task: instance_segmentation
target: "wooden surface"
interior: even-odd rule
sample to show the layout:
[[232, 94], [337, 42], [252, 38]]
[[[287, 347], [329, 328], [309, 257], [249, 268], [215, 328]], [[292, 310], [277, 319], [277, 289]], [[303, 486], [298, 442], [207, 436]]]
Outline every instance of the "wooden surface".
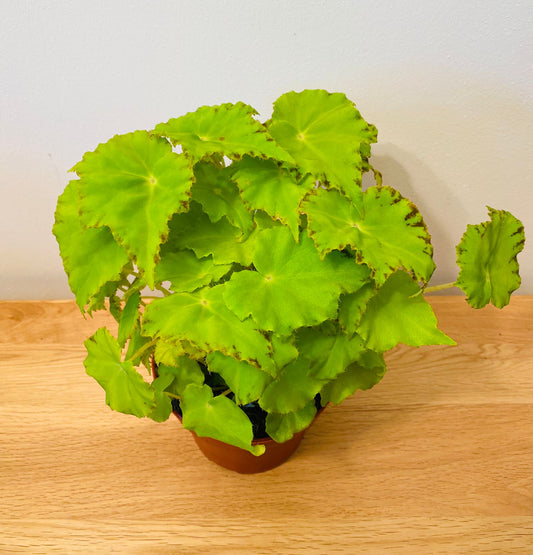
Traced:
[[1, 380], [0, 407], [0, 553], [67, 553], [212, 554], [407, 553], [533, 553], [533, 297], [516, 297], [504, 311], [488, 308], [474, 312], [461, 297], [431, 297], [441, 328], [459, 342], [458, 347], [397, 348], [387, 355], [389, 370], [382, 382], [371, 391], [358, 393], [339, 407], [329, 407], [308, 432], [298, 452], [285, 465], [261, 475], [243, 476], [224, 470], [203, 458], [190, 436], [174, 418], [162, 424], [112, 412], [105, 404], [101, 387], [83, 372], [83, 339], [110, 320], [103, 314], [85, 321], [71, 302], [0, 302]]

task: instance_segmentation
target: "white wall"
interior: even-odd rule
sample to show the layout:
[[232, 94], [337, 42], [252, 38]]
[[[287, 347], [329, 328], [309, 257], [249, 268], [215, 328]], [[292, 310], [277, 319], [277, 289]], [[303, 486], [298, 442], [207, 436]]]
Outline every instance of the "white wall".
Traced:
[[[369, 1], [137, 0], [0, 0], [0, 183], [1, 191], [0, 298], [62, 298], [71, 297], [51, 231], [56, 199], [69, 179], [67, 171], [85, 152], [115, 134], [145, 128], [203, 105], [241, 100], [256, 107], [265, 119], [270, 115], [272, 101], [285, 91], [318, 88], [344, 92], [356, 102], [364, 117], [378, 126], [380, 143], [373, 148], [375, 164], [384, 172], [385, 180], [418, 204], [433, 234], [438, 270], [432, 283], [455, 280], [455, 247], [467, 224], [486, 220], [486, 205], [509, 210], [521, 219], [533, 238], [533, 137], [533, 3], [529, 0], [453, 0]], [[529, 243], [521, 256], [522, 293], [533, 294], [533, 257]]]

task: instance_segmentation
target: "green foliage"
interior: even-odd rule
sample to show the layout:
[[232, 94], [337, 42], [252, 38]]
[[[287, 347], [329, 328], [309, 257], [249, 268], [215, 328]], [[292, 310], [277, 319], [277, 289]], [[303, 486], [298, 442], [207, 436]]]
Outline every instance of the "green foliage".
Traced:
[[521, 222], [508, 212], [489, 208], [490, 221], [485, 222], [478, 225], [468, 225], [460, 243], [457, 247], [458, 264], [461, 269], [456, 284], [466, 293], [469, 304], [475, 308], [480, 308], [491, 302], [497, 307], [501, 308], [509, 303], [511, 293], [519, 288], [521, 282], [517, 257], [523, 248], [525, 240], [524, 229]]
[[[337, 404], [356, 391], [372, 388], [385, 375], [384, 353], [399, 343], [413, 346], [455, 343], [438, 329], [435, 315], [423, 296], [435, 267], [430, 235], [417, 207], [393, 188], [381, 184], [381, 174], [370, 165], [371, 144], [377, 141], [377, 131], [342, 93], [309, 90], [284, 94], [275, 103], [271, 119], [261, 124], [254, 109], [242, 103], [208, 106], [156, 126], [154, 130], [115, 136], [84, 156], [74, 169], [80, 179], [71, 181], [59, 198], [53, 227], [70, 285], [81, 311], [110, 310], [119, 325], [116, 339], [103, 327], [86, 341], [85, 369], [104, 388], [108, 406], [124, 413], [163, 422], [172, 413], [171, 399], [179, 401], [185, 427], [260, 455], [263, 449], [252, 445], [252, 425], [242, 407], [253, 403], [266, 411], [266, 432], [277, 441], [285, 441], [310, 424], [316, 413], [316, 402]], [[525, 240], [521, 223], [508, 212], [490, 209], [491, 221], [469, 227], [457, 249], [460, 272], [457, 282], [474, 308], [491, 302], [502, 308], [519, 284], [517, 256]], [[149, 384], [135, 368], [143, 365], [148, 368], [154, 359], [158, 374]], [[362, 173], [373, 170], [377, 184], [362, 191]]]

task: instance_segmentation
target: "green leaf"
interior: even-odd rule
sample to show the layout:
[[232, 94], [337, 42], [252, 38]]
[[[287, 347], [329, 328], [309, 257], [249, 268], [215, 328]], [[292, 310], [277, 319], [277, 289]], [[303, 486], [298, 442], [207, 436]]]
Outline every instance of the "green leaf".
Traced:
[[151, 339], [142, 335], [139, 327], [135, 327], [128, 344], [127, 351], [125, 356], [126, 360], [130, 360], [136, 366], [142, 363], [148, 368], [151, 366], [150, 357], [156, 347], [148, 348], [142, 352], [142, 356], [137, 356], [134, 360], [133, 358], [145, 345], [151, 341]]
[[338, 317], [339, 323], [344, 331], [349, 335], [353, 335], [357, 329], [363, 314], [369, 301], [377, 292], [377, 291], [372, 283], [368, 283], [354, 293], [346, 294], [342, 296], [339, 305], [339, 312]]
[[53, 232], [58, 242], [65, 270], [68, 276], [69, 286], [75, 295], [77, 304], [82, 311], [91, 298], [96, 295], [109, 282], [119, 280], [123, 268], [129, 261], [126, 251], [116, 243], [109, 229], [105, 227], [87, 229], [82, 226], [79, 215], [79, 181], [75, 180], [70, 182], [58, 199]]
[[257, 238], [253, 261], [256, 271], [242, 271], [234, 274], [226, 284], [224, 299], [227, 305], [239, 318], [244, 319], [251, 315], [263, 330], [270, 330], [282, 335], [289, 335], [294, 328], [314, 325], [337, 315], [338, 299], [342, 291], [354, 291], [361, 287], [370, 275], [367, 267], [355, 264], [353, 260], [338, 253], [332, 253], [322, 260], [312, 241], [303, 233], [299, 243], [295, 242], [289, 230], [283, 226], [262, 231]]
[[87, 374], [93, 377], [102, 387], [106, 393], [106, 403], [114, 410], [139, 417], [147, 416], [151, 414], [155, 407], [155, 401], [154, 390], [142, 378], [129, 361], [122, 362], [120, 346], [106, 328], [100, 328], [95, 334], [85, 341], [85, 345], [88, 354], [84, 362]]
[[272, 366], [269, 343], [263, 335], [255, 329], [255, 324], [250, 320], [240, 321], [226, 306], [222, 297], [225, 285], [219, 285], [212, 288], [205, 288], [195, 293], [175, 293], [167, 297], [155, 300], [146, 307], [142, 329], [149, 335], [171, 341], [187, 340], [207, 352], [221, 351], [223, 353], [259, 366]]
[[[277, 370], [282, 368], [297, 358], [299, 354], [295, 344], [295, 340], [294, 336], [286, 337], [282, 337], [276, 334], [272, 334], [271, 341], [273, 351], [272, 356]], [[274, 377], [277, 375], [277, 371], [275, 372]]]
[[305, 180], [303, 184], [299, 185], [295, 176], [272, 160], [263, 160], [246, 156], [242, 161], [235, 164], [236, 171], [233, 177], [240, 189], [242, 198], [248, 207], [253, 210], [263, 210], [274, 219], [278, 219], [290, 229], [295, 240], [298, 241], [299, 235], [299, 214], [298, 209], [302, 199], [313, 185], [312, 180]]
[[[361, 153], [362, 146], [376, 141], [377, 133], [375, 127], [366, 123], [352, 102], [342, 93], [329, 93], [323, 90], [305, 90], [299, 93], [290, 92], [281, 96], [275, 103], [269, 131], [279, 144], [292, 155], [302, 170], [309, 172], [318, 180], [340, 188], [352, 197], [358, 198], [360, 191], [363, 160]], [[369, 152], [366, 148], [365, 155]]]
[[196, 360], [201, 360], [205, 358], [206, 353], [197, 347], [187, 341], [183, 340], [175, 342], [169, 342], [159, 339], [156, 345], [154, 354], [156, 362], [174, 367], [177, 363], [176, 361], [181, 357], [187, 357]]
[[199, 259], [211, 255], [215, 264], [219, 265], [237, 263], [246, 266], [251, 265], [255, 237], [253, 233], [248, 238], [225, 218], [213, 223], [206, 214], [202, 212], [199, 205], [191, 202], [190, 212], [175, 215], [170, 223], [171, 235], [167, 243], [169, 247], [193, 250]]
[[207, 355], [207, 361], [209, 369], [221, 375], [224, 380], [235, 396], [235, 403], [239, 405], [244, 405], [253, 402], [259, 398], [268, 384], [272, 381], [272, 377], [267, 373], [244, 361], [239, 361], [230, 356], [226, 356], [219, 352], [214, 352]]
[[125, 305], [121, 315], [118, 331], [118, 344], [122, 347], [126, 344], [127, 339], [131, 337], [139, 321], [139, 316], [140, 296], [139, 291], [131, 295]]
[[362, 357], [362, 361], [353, 363], [341, 374], [334, 380], [328, 382], [320, 392], [322, 404], [331, 403], [337, 405], [358, 390], [367, 390], [371, 388], [379, 382], [385, 374], [386, 368], [382, 356], [369, 350], [366, 357]]
[[522, 251], [525, 240], [523, 224], [511, 214], [506, 211], [489, 208], [490, 221], [485, 222], [478, 225], [468, 225], [460, 243], [457, 247], [457, 262], [460, 268], [460, 272], [456, 283], [466, 294], [468, 303], [475, 308], [481, 308], [490, 302], [501, 309], [509, 303], [511, 293], [519, 288], [521, 282], [517, 255]]
[[192, 250], [178, 250], [180, 251], [164, 253], [155, 271], [156, 282], [170, 281], [172, 290], [179, 292], [191, 292], [199, 288], [210, 284], [219, 280], [232, 269], [232, 264], [215, 265], [211, 256], [198, 259]]
[[239, 189], [231, 179], [234, 170], [232, 166], [221, 170], [210, 163], [200, 162], [195, 165], [195, 173], [196, 181], [191, 190], [192, 199], [199, 203], [212, 222], [216, 222], [225, 216], [231, 224], [240, 229], [244, 234], [248, 234], [253, 226], [253, 214], [248, 210], [239, 193]]
[[194, 431], [198, 436], [211, 437], [225, 443], [239, 447], [248, 451], [257, 456], [263, 454], [265, 450], [264, 445], [252, 445], [253, 437], [252, 424], [244, 412], [225, 396], [214, 397], [209, 386], [205, 385], [190, 384], [184, 391], [182, 396], [181, 405], [183, 412], [183, 426], [187, 429]]
[[195, 384], [201, 386], [204, 382], [204, 374], [196, 361], [184, 356], [175, 360], [172, 366], [161, 364], [157, 367], [159, 376], [165, 379], [165, 384], [164, 389], [172, 393], [177, 396], [182, 396], [186, 388], [191, 384]]
[[426, 302], [422, 295], [416, 295], [420, 290], [418, 286], [406, 272], [399, 271], [390, 276], [378, 292], [369, 302], [359, 325], [358, 332], [366, 342], [368, 348], [380, 352], [387, 351], [399, 343], [413, 346], [447, 344], [454, 345], [454, 341], [437, 328], [437, 320], [430, 305]]
[[175, 144], [180, 144], [185, 152], [194, 162], [213, 154], [221, 154], [233, 159], [239, 159], [246, 154], [266, 158], [272, 158], [292, 162], [291, 156], [276, 144], [266, 131], [265, 127], [253, 117], [257, 112], [250, 106], [239, 102], [235, 104], [228, 103], [217, 106], [204, 106], [183, 116], [171, 119], [165, 123], [157, 124], [154, 133], [168, 137]]
[[284, 367], [277, 378], [267, 386], [259, 401], [260, 406], [268, 412], [273, 412], [283, 414], [297, 411], [301, 409], [312, 400], [325, 384], [325, 381], [314, 377], [310, 375], [310, 368], [311, 364], [305, 357], [299, 357], [298, 359]]
[[157, 422], [163, 422], [167, 420], [172, 412], [172, 406], [170, 398], [165, 392], [170, 378], [169, 376], [160, 376], [151, 383], [154, 390], [155, 401], [156, 405], [154, 410], [148, 415], [151, 419]]
[[306, 429], [312, 422], [316, 414], [316, 407], [314, 401], [311, 401], [301, 409], [297, 411], [286, 414], [268, 413], [266, 420], [266, 431], [268, 435], [278, 443], [282, 443], [291, 439], [294, 434]]
[[117, 135], [104, 144], [100, 144], [94, 152], [88, 152], [74, 168], [80, 177], [81, 210], [84, 223], [90, 227], [109, 226], [116, 240], [134, 257], [139, 269], [145, 273], [147, 285], [154, 289], [154, 270], [158, 257], [160, 243], [168, 236], [168, 221], [172, 215], [187, 207], [194, 174], [186, 157], [174, 153], [168, 140], [153, 137], [143, 130], [124, 135]]
[[372, 268], [374, 280], [381, 286], [388, 276], [398, 269], [403, 269], [411, 273], [416, 279], [426, 283], [433, 273], [435, 266], [432, 256], [431, 238], [420, 213], [414, 204], [405, 199], [395, 190], [389, 187], [371, 187], [363, 193], [363, 214], [352, 204], [350, 200], [337, 191], [318, 189], [314, 195], [309, 195], [302, 205], [302, 211], [308, 215], [308, 230], [319, 250], [323, 253], [336, 249], [341, 250], [348, 245], [356, 250], [356, 257], [359, 262], [363, 262]]
[[363, 342], [359, 336], [355, 334], [352, 338], [343, 334], [327, 335], [319, 328], [303, 328], [297, 332], [297, 345], [300, 355], [308, 359], [311, 363], [309, 374], [315, 378], [325, 380], [330, 380], [335, 378], [340, 374], [353, 362], [357, 360], [365, 350]]

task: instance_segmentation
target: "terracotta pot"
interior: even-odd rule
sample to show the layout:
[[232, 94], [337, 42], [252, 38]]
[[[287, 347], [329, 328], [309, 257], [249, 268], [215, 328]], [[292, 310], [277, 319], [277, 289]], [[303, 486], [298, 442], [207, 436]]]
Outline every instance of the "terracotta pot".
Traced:
[[[209, 437], [200, 437], [195, 432], [191, 432], [199, 448], [208, 459], [225, 468], [244, 474], [260, 473], [274, 468], [282, 464], [295, 452], [304, 436], [306, 429], [294, 435], [291, 439], [283, 443], [278, 443], [270, 438], [259, 439], [253, 440], [252, 445], [264, 445], [266, 449], [264, 455], [256, 456], [245, 450]], [[315, 420], [322, 412], [323, 408], [315, 415]], [[181, 420], [180, 415], [173, 413]]]
[[[306, 429], [297, 433], [289, 440], [283, 443], [277, 443], [272, 438], [254, 439], [252, 445], [265, 445], [265, 452], [260, 456], [256, 456], [245, 450], [212, 438], [198, 436], [194, 431], [190, 431], [196, 443], [206, 458], [225, 468], [244, 474], [251, 474], [263, 472], [274, 468], [282, 464], [295, 452], [304, 436]], [[157, 376], [157, 368], [152, 358], [152, 373], [155, 379]], [[313, 422], [325, 409], [321, 408], [317, 413]], [[177, 418], [182, 421], [181, 415], [173, 411]]]

